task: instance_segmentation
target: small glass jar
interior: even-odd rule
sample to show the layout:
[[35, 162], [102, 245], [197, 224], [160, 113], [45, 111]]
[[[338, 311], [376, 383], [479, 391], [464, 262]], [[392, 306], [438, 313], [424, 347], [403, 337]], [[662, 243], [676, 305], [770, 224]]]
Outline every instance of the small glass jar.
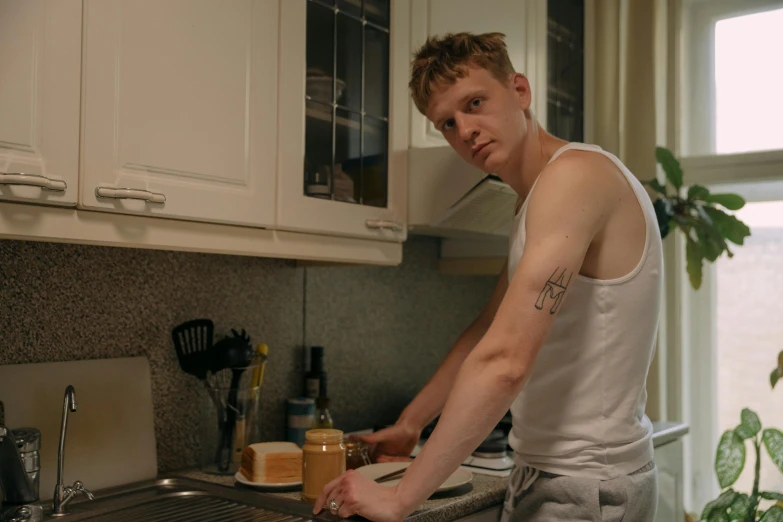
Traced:
[[303, 454], [303, 473], [302, 497], [306, 502], [314, 503], [320, 495], [324, 486], [344, 473], [346, 469], [346, 448], [343, 442], [343, 431], [331, 429], [314, 429], [308, 431], [305, 436], [306, 440], [305, 444], [302, 448]]
[[346, 469], [350, 470], [359, 468], [363, 466], [371, 464], [368, 446], [363, 441], [351, 439], [345, 442], [346, 452]]

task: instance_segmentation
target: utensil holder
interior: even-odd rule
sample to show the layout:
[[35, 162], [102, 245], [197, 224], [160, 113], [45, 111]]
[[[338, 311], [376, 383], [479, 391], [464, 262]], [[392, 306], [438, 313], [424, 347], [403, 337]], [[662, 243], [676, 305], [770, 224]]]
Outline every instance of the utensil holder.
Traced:
[[200, 421], [200, 444], [199, 461], [201, 470], [207, 473], [222, 475], [234, 475], [240, 468], [242, 451], [249, 445], [260, 441], [260, 408], [261, 386], [244, 388], [205, 387], [201, 390]]

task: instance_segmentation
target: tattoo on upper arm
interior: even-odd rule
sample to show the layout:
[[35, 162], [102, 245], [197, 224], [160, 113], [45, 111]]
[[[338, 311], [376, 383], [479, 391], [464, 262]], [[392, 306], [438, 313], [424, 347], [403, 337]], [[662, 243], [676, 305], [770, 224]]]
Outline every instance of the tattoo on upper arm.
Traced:
[[547, 297], [554, 301], [550, 309], [550, 314], [555, 314], [559, 308], [571, 278], [571, 274], [566, 278], [567, 269], [561, 269], [558, 267], [553, 273], [547, 281], [535, 304], [536, 309], [542, 310], [545, 304]]

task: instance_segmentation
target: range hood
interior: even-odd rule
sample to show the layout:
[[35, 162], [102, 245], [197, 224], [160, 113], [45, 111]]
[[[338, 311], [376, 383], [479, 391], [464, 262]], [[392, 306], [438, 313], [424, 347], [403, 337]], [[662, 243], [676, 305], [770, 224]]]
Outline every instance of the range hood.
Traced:
[[408, 212], [408, 225], [412, 233], [454, 238], [488, 238], [509, 237], [517, 196], [513, 189], [494, 175], [485, 173], [463, 161], [450, 146], [410, 148], [408, 152], [408, 183], [409, 187]]

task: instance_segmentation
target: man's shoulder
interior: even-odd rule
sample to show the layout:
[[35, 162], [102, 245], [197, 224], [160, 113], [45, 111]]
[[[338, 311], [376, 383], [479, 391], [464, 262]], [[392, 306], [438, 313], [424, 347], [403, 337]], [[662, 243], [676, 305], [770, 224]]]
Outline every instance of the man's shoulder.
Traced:
[[619, 167], [607, 156], [597, 151], [576, 149], [571, 149], [564, 152], [546, 166], [541, 173], [542, 177], [552, 178], [552, 182], [559, 183], [583, 183], [587, 185], [598, 186], [605, 190], [621, 184], [624, 176]]
[[537, 200], [572, 202], [573, 204], [590, 205], [611, 206], [611, 201], [616, 201], [626, 185], [623, 174], [614, 162], [603, 154], [592, 151], [571, 149], [563, 153], [548, 164], [542, 171], [536, 184], [536, 188], [531, 195], [531, 206]]

